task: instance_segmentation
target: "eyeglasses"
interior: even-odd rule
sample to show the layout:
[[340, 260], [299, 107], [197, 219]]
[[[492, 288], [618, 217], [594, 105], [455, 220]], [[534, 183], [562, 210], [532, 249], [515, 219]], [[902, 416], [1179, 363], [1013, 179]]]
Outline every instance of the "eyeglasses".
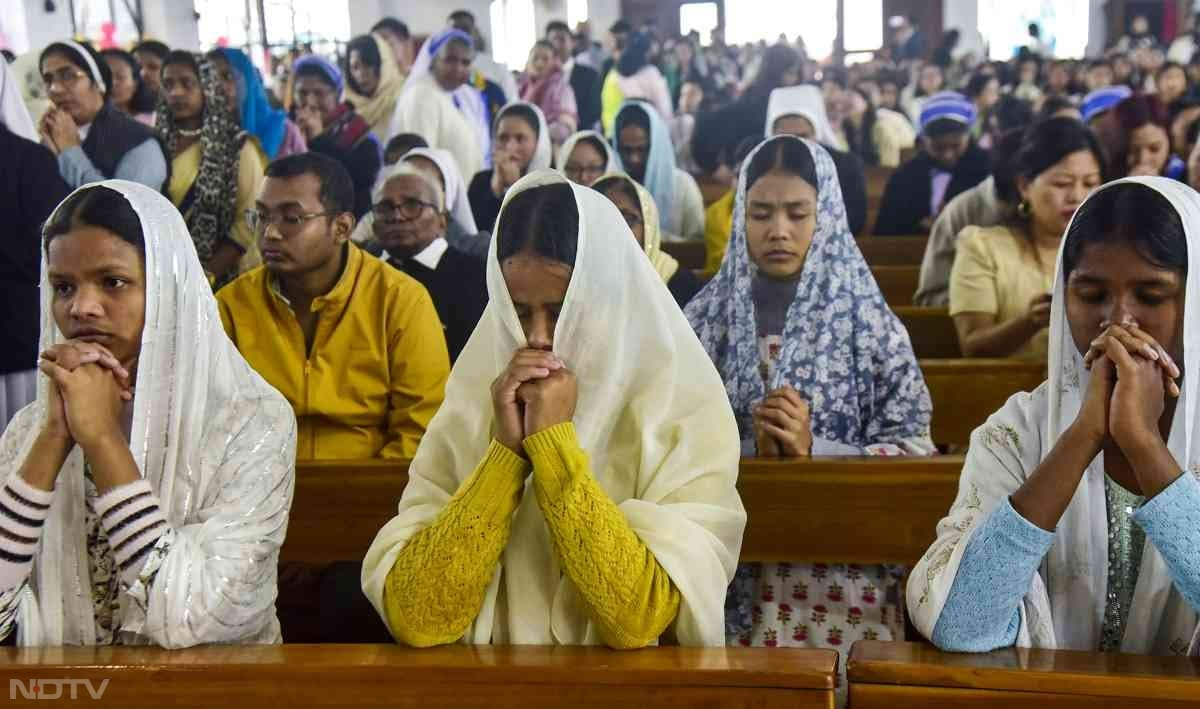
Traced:
[[265, 233], [268, 226], [275, 225], [280, 234], [293, 234], [300, 230], [304, 224], [313, 219], [320, 217], [335, 216], [334, 212], [328, 212], [301, 214], [278, 214], [274, 215], [256, 210], [247, 210], [244, 216], [247, 224], [253, 233], [260, 234]]
[[574, 182], [582, 184], [589, 184], [604, 173], [605, 164], [581, 165], [568, 162], [565, 166], [564, 171], [567, 177]]
[[426, 208], [437, 210], [439, 205], [416, 199], [407, 199], [397, 204], [388, 200], [377, 203], [371, 207], [376, 219], [387, 221], [398, 211], [402, 219], [407, 221], [419, 218]]
[[42, 80], [47, 90], [49, 89], [56, 83], [69, 90], [74, 88], [75, 84], [87, 75], [80, 70], [70, 67], [64, 67], [55, 72], [48, 72], [42, 75]]

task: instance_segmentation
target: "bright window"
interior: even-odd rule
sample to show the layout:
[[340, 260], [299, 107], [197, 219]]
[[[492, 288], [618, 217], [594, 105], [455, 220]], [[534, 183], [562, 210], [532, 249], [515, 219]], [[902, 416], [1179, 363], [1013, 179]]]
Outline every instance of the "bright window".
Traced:
[[831, 56], [837, 31], [837, 0], [812, 0], [780, 2], [776, 0], [738, 0], [726, 4], [726, 39], [731, 44], [743, 44], [764, 40], [771, 44], [778, 39], [782, 28], [786, 28], [790, 38], [799, 27], [809, 56], [818, 60]]
[[492, 27], [493, 56], [500, 62], [507, 65], [510, 70], [523, 70], [527, 64], [528, 54], [537, 38], [533, 0], [492, 0], [489, 11]]
[[718, 25], [718, 9], [716, 3], [708, 2], [682, 4], [679, 8], [681, 35], [685, 36], [694, 31], [698, 33], [703, 42], [707, 43], [711, 33]]
[[876, 50], [883, 46], [883, 17], [882, 0], [844, 0], [844, 11], [845, 26], [844, 35], [844, 46], [849, 53], [858, 50]]
[[588, 0], [567, 0], [567, 22], [572, 28], [576, 27], [579, 23], [587, 21], [589, 15]]
[[1043, 0], [979, 0], [978, 25], [980, 32], [989, 44], [989, 54], [992, 59], [1009, 60], [1020, 48], [1029, 45], [1028, 24], [1036, 21], [1041, 29], [1041, 40], [1050, 46], [1056, 57], [1083, 57], [1088, 41], [1089, 17], [1089, 0], [1057, 0], [1050, 2]]

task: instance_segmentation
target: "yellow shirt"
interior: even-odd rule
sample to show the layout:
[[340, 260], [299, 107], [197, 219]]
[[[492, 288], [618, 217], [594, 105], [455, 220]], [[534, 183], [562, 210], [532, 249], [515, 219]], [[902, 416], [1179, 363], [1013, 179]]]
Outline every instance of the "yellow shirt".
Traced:
[[[239, 263], [238, 272], [243, 273], [259, 265], [262, 261], [256, 238], [243, 217], [247, 210], [252, 209], [267, 166], [267, 161], [254, 138], [247, 138], [240, 149], [236, 177], [236, 199], [233, 226], [228, 238], [243, 250], [243, 256]], [[168, 194], [173, 204], [181, 205], [198, 175], [202, 154], [201, 145], [198, 140], [172, 160], [171, 177], [168, 186]]]
[[733, 212], [735, 192], [731, 189], [720, 199], [708, 207], [705, 212], [705, 232], [706, 258], [704, 272], [704, 277], [708, 279], [712, 278], [720, 268], [732, 232]]
[[601, 97], [602, 105], [601, 125], [605, 135], [612, 135], [616, 117], [625, 100], [625, 96], [619, 85], [617, 69], [613, 67], [603, 80]]
[[[1052, 292], [1054, 271], [1058, 248], [1040, 248], [1035, 258], [1033, 249], [1024, 237], [1005, 226], [987, 227], [968, 226], [962, 230], [957, 242], [955, 259], [950, 278], [949, 312], [952, 316], [968, 312], [994, 315], [996, 323], [1008, 322], [1025, 314], [1034, 296]], [[1048, 347], [1048, 329], [1043, 329], [1011, 356], [1016, 358], [1045, 361]]]
[[406, 644], [422, 647], [455, 642], [463, 636], [479, 611], [509, 536], [512, 520], [525, 489], [525, 479], [532, 470], [533, 488], [563, 572], [577, 588], [606, 645], [619, 649], [639, 648], [654, 643], [677, 616], [681, 597], [669, 576], [592, 476], [587, 455], [579, 446], [573, 423], [562, 423], [535, 434], [523, 442], [528, 461], [494, 440], [473, 475], [465, 481], [431, 526], [414, 535], [397, 557], [386, 579], [384, 594], [385, 620], [396, 638]]
[[238, 278], [217, 293], [220, 315], [230, 337], [253, 368], [288, 399], [295, 411], [299, 427], [297, 459], [412, 458], [429, 422], [442, 403], [450, 364], [440, 321], [427, 290], [411, 277], [348, 244], [347, 264], [332, 291], [312, 301], [311, 310], [319, 314], [312, 349], [308, 357], [299, 321], [263, 266]]

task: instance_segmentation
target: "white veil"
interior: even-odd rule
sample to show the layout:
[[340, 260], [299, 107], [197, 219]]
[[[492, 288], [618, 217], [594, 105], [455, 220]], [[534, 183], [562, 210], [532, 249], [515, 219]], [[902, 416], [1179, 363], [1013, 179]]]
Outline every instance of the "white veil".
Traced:
[[[927, 637], [931, 637], [973, 532], [999, 502], [1018, 490], [1078, 414], [1090, 374], [1073, 342], [1066, 314], [1063, 251], [1060, 247], [1051, 311], [1048, 381], [1032, 394], [1017, 394], [972, 435], [956, 501], [938, 527], [938, 538], [910, 574], [907, 603], [915, 626]], [[1107, 514], [1102, 453], [1088, 466], [1072, 501], [1056, 527], [1056, 539], [1023, 601], [1017, 646], [1096, 651], [1104, 621], [1107, 585]], [[1148, 537], [1146, 543], [1120, 651], [1141, 654], [1197, 654], [1199, 637], [1198, 614], [1174, 587], [1164, 560]], [[1183, 332], [1185, 373], [1200, 372], [1200, 302], [1191, 296], [1200, 291], [1200, 195], [1185, 184], [1161, 177], [1134, 177], [1111, 182], [1095, 190], [1088, 199], [1121, 184], [1139, 184], [1156, 190], [1177, 209], [1188, 241], [1188, 268]], [[1167, 445], [1187, 473], [1200, 476], [1200, 432], [1196, 409], [1200, 403], [1200, 378], [1190, 373], [1184, 379]]]
[[[506, 193], [505, 205], [523, 191], [547, 184], [571, 184], [579, 212], [578, 246], [574, 270], [554, 336], [554, 350], [578, 376], [579, 392], [574, 424], [595, 478], [671, 578], [683, 597], [674, 630], [681, 645], [724, 645], [724, 597], [738, 558], [746, 516], [735, 488], [740, 444], [737, 429], [720, 377], [662, 281], [633, 238], [618, 210], [602, 195], [548, 170], [525, 176]], [[487, 269], [490, 303], [451, 373], [443, 406], [431, 422], [412, 465], [398, 514], [379, 532], [363, 563], [363, 589], [382, 616], [384, 584], [399, 552], [413, 535], [430, 525], [481, 460], [492, 436], [491, 384], [526, 341], [497, 260], [497, 239], [492, 240]], [[479, 613], [463, 640], [468, 643], [595, 644], [601, 642], [572, 583], [561, 573], [542, 514], [527, 482], [508, 543]], [[502, 207], [497, 232], [506, 218]]]
[[[280, 637], [274, 604], [279, 549], [284, 539], [293, 490], [296, 422], [288, 402], [253, 371], [224, 332], [215, 300], [181, 215], [165, 197], [138, 183], [110, 180], [84, 186], [75, 192], [105, 187], [123, 194], [140, 218], [145, 244], [145, 322], [136, 376], [130, 448], [139, 469], [158, 496], [170, 529], [149, 556], [138, 582], [120, 597], [124, 641], [180, 648], [205, 643], [278, 642]], [[29, 583], [20, 592], [18, 644], [24, 645], [94, 645], [95, 623], [87, 570], [87, 547], [83, 531], [85, 498], [82, 451], [75, 447], [62, 468]], [[0, 475], [15, 475], [38, 433], [48, 395], [48, 379], [40, 377], [37, 400], [18, 413], [0, 440]], [[63, 341], [52, 314], [52, 293], [42, 264], [42, 350]]]

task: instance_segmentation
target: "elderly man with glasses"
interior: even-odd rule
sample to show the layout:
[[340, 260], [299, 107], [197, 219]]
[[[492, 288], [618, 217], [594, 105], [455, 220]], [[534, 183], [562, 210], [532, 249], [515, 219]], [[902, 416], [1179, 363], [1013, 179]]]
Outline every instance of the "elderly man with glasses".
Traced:
[[[246, 215], [262, 254], [264, 265], [245, 274], [216, 294], [226, 331], [249, 363], [293, 405], [299, 427], [297, 457], [301, 459], [412, 458], [428, 423], [443, 400], [449, 362], [441, 321], [424, 285], [350, 244], [355, 198], [351, 178], [337, 160], [312, 152], [285, 157], [270, 164], [253, 209]], [[403, 199], [388, 205], [386, 221], [409, 215], [427, 216], [437, 203], [427, 195], [422, 205]]]

